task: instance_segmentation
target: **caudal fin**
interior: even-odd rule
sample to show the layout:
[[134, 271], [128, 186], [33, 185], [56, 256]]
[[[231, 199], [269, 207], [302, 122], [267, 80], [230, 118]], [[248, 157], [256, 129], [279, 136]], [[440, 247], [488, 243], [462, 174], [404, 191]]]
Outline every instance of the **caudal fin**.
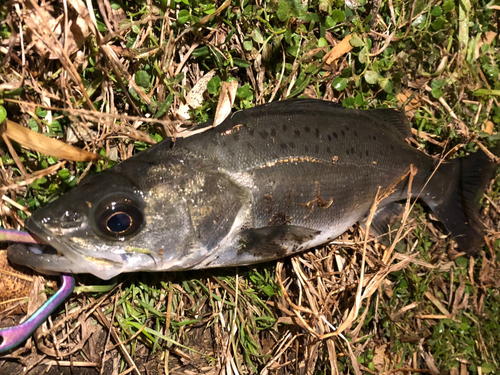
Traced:
[[[440, 165], [436, 178], [431, 180], [424, 192], [423, 198], [441, 222], [451, 234], [457, 243], [460, 250], [470, 255], [476, 254], [484, 243], [484, 231], [485, 227], [480, 216], [480, 200], [482, 195], [494, 176], [498, 166], [481, 150], [467, 157], [455, 159], [449, 163]], [[500, 148], [489, 150], [496, 155], [500, 155]], [[436, 197], [436, 192], [443, 192], [442, 196]], [[443, 189], [444, 186], [437, 186], [437, 184], [445, 184], [449, 187]]]

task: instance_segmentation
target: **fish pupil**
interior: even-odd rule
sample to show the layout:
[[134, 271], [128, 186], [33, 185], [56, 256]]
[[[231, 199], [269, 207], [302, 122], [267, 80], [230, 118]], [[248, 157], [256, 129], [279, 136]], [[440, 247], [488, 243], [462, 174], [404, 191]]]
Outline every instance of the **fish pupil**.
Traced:
[[109, 231], [116, 233], [121, 233], [127, 230], [132, 224], [132, 218], [127, 213], [121, 212], [117, 212], [110, 216], [107, 222], [107, 227]]
[[141, 206], [140, 201], [124, 194], [119, 193], [107, 196], [98, 203], [93, 214], [93, 220], [97, 230], [97, 234], [107, 239], [120, 241], [133, 236], [140, 232], [144, 225], [144, 217]]

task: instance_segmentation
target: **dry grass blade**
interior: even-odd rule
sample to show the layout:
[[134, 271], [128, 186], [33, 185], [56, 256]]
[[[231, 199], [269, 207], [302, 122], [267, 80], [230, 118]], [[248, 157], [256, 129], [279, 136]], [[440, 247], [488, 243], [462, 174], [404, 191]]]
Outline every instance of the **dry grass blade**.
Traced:
[[23, 147], [39, 152], [43, 154], [53, 156], [62, 159], [73, 161], [95, 161], [100, 159], [100, 155], [86, 151], [70, 145], [62, 141], [44, 136], [7, 119], [2, 125], [1, 132], [6, 135], [9, 139], [19, 143]]

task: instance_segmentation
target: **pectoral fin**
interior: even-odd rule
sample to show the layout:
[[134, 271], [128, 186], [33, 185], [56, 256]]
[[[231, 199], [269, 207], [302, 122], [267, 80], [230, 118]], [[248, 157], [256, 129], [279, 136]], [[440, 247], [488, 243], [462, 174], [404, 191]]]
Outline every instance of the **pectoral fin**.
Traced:
[[261, 261], [266, 261], [281, 258], [307, 248], [306, 244], [314, 239], [314, 238], [322, 232], [312, 229], [298, 226], [288, 225], [275, 226], [252, 229], [247, 229], [241, 232], [239, 243], [238, 255], [244, 257], [252, 257]]

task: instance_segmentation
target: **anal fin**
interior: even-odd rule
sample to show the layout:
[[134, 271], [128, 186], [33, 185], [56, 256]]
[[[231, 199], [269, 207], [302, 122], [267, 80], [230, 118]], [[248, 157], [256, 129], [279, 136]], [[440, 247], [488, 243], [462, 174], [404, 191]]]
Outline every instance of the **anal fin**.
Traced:
[[[401, 204], [396, 202], [392, 202], [378, 209], [374, 216], [370, 227], [370, 231], [378, 240], [382, 244], [386, 246], [390, 245], [395, 236], [394, 230], [398, 225], [401, 220], [404, 210], [404, 206]], [[367, 217], [360, 224], [366, 231], [366, 223]]]

